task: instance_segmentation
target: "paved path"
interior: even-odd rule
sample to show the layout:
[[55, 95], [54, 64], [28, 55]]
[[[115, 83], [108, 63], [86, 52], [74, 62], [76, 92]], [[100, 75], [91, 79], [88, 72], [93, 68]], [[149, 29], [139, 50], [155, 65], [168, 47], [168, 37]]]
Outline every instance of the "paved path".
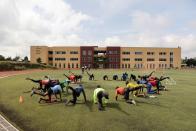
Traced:
[[[42, 70], [27, 70], [25, 71], [6, 71], [0, 72], [0, 79], [3, 78], [13, 76], [22, 74], [26, 74], [38, 71], [41, 72], [39, 71], [44, 71]], [[0, 131], [20, 131], [17, 129], [10, 123], [0, 114]]]
[[17, 129], [10, 123], [0, 114], [0, 131], [20, 131]]

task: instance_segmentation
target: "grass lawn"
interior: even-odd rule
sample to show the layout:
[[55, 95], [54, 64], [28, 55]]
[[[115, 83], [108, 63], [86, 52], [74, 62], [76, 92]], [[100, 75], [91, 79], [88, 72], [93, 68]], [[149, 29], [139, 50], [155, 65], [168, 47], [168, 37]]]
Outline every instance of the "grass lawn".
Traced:
[[[39, 79], [46, 75], [62, 80], [66, 78], [61, 74], [68, 73], [68, 71], [54, 71], [34, 73], [25, 75], [21, 75], [0, 79], [0, 112], [7, 116], [12, 121], [16, 123], [21, 129], [29, 131], [33, 130], [40, 131], [38, 130], [73, 131], [116, 131], [141, 130], [149, 131], [154, 130], [168, 130], [172, 131], [177, 130], [196, 130], [196, 70], [175, 70], [157, 71], [154, 75], [159, 76], [165, 74], [173, 78], [178, 84], [173, 86], [168, 85], [169, 91], [162, 91], [158, 98], [152, 98], [148, 99], [140, 98], [134, 98], [138, 105], [126, 104], [120, 96], [118, 102], [115, 101], [115, 88], [117, 85], [121, 86], [125, 86], [125, 82], [119, 81], [102, 81], [102, 75], [107, 74], [111, 80], [113, 74], [121, 74], [126, 70], [91, 70], [95, 76], [95, 81], [89, 81], [87, 75], [84, 75], [83, 82], [88, 102], [83, 105], [83, 96], [79, 96], [79, 103], [74, 106], [65, 106], [64, 103], [59, 103], [49, 104], [45, 103], [39, 104], [38, 101], [40, 97], [35, 95], [31, 98], [29, 93], [22, 93], [31, 89], [35, 84], [24, 79], [28, 77]], [[97, 105], [93, 104], [92, 101], [93, 90], [95, 89], [97, 84], [109, 91], [110, 99], [104, 111], [98, 111]], [[151, 72], [139, 71], [135, 71], [127, 70], [128, 74], [143, 74]], [[19, 96], [24, 96], [24, 103], [19, 105]], [[70, 99], [72, 96], [65, 93], [62, 98]], [[81, 71], [72, 71], [75, 73], [81, 73]]]

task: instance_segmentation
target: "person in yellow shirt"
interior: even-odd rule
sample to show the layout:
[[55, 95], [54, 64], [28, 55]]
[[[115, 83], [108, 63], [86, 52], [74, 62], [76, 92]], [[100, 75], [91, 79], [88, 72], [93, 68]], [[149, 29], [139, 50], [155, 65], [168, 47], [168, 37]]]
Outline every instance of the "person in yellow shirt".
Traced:
[[[99, 110], [103, 110], [104, 108], [103, 109], [103, 104], [102, 99], [104, 99], [102, 98], [109, 99], [109, 95], [107, 91], [104, 90], [106, 89], [100, 88], [99, 84], [95, 90], [94, 89], [93, 100], [95, 104], [98, 103], [98, 108]], [[107, 102], [105, 99], [104, 103], [108, 103]]]

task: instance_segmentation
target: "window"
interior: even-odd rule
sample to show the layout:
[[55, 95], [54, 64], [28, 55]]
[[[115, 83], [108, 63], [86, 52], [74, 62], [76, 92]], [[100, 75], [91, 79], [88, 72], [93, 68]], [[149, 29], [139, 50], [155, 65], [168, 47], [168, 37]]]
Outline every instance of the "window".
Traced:
[[173, 56], [173, 52], [170, 52], [170, 56]]
[[135, 61], [142, 61], [142, 58], [135, 58]]
[[131, 53], [127, 51], [125, 51], [121, 53], [124, 55], [129, 55]]
[[61, 63], [59, 63], [59, 68], [61, 68]]
[[118, 54], [118, 51], [114, 50], [116, 51], [113, 51], [113, 54]]
[[135, 55], [142, 55], [144, 53], [142, 52], [135, 52]]
[[74, 63], [72, 63], [72, 68], [74, 68]]
[[154, 52], [147, 52], [147, 55], [154, 55]]
[[64, 62], [64, 68], [66, 68], [66, 64]]
[[56, 51], [55, 54], [66, 54], [66, 52], [64, 51]]
[[166, 61], [166, 58], [159, 58], [159, 61]]
[[159, 52], [159, 55], [166, 55], [166, 52]]
[[130, 64], [128, 64], [128, 68], [130, 68]]
[[86, 55], [86, 50], [83, 50], [82, 53], [82, 55]]
[[68, 63], [68, 68], [70, 68], [70, 63]]
[[88, 50], [88, 55], [91, 56], [92, 54], [92, 50]]
[[113, 51], [110, 51], [107, 53], [112, 54], [113, 54]]
[[54, 59], [51, 57], [49, 57], [48, 60], [51, 61]]
[[78, 51], [70, 51], [70, 54], [78, 54]]
[[122, 68], [124, 68], [124, 64], [122, 64]]
[[55, 61], [65, 61], [67, 59], [65, 58], [55, 58]]
[[125, 68], [127, 68], [127, 64], [125, 64]]
[[173, 62], [173, 58], [170, 58], [170, 62]]
[[92, 60], [92, 58], [90, 57], [88, 57], [88, 62], [91, 62]]
[[153, 58], [147, 58], [147, 61], [155, 61], [155, 59]]
[[70, 61], [78, 61], [78, 58], [70, 58]]
[[77, 69], [79, 67], [77, 62], [76, 67]]
[[82, 58], [82, 61], [86, 61], [86, 58]]
[[53, 51], [48, 51], [48, 54], [53, 54]]
[[130, 61], [130, 58], [123, 58], [122, 61]]

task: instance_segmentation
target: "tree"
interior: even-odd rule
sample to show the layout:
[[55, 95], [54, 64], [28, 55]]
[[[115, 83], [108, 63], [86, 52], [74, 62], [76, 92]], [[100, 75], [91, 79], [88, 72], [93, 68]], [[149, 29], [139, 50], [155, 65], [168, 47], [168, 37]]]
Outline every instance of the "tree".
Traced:
[[4, 61], [5, 59], [6, 58], [2, 55], [0, 55], [0, 61]]
[[190, 67], [195, 66], [196, 66], [196, 59], [190, 58], [191, 59], [187, 59], [186, 62], [187, 66], [192, 66]]
[[15, 56], [17, 57], [13, 58], [13, 61], [19, 61], [20, 57], [21, 56]]
[[42, 62], [41, 58], [39, 58], [41, 57], [37, 58], [36, 62], [37, 60], [37, 63], [41, 64]]
[[11, 57], [7, 57], [6, 60], [8, 61], [12, 61], [12, 58]]
[[26, 55], [23, 60], [24, 62], [28, 62], [28, 57]]

